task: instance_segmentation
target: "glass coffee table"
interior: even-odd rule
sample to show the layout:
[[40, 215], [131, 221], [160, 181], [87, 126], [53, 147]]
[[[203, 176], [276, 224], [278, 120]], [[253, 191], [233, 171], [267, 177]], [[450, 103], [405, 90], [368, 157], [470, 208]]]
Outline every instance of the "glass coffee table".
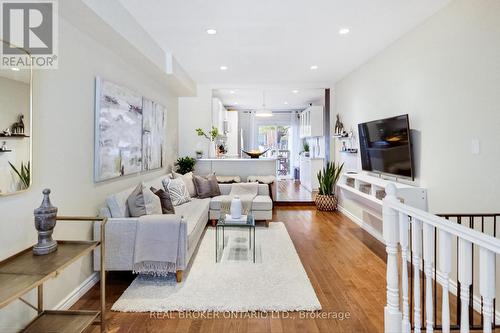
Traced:
[[252, 214], [247, 214], [247, 220], [242, 222], [226, 221], [225, 218], [225, 214], [221, 214], [221, 216], [218, 220], [216, 226], [216, 263], [219, 262], [222, 257], [224, 250], [226, 246], [225, 239], [225, 228], [248, 228], [248, 247], [249, 251], [253, 249], [253, 262], [255, 263], [256, 252], [255, 247], [255, 220]]

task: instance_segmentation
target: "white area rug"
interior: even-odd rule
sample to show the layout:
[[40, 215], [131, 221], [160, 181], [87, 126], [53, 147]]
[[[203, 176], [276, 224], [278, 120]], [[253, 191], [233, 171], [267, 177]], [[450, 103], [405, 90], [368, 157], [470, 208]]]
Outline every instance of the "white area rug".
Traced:
[[177, 284], [174, 276], [165, 278], [137, 277], [113, 306], [112, 311], [132, 312], [199, 311], [232, 311], [236, 312], [255, 311], [312, 311], [322, 309], [319, 301], [303, 267], [283, 222], [272, 222], [269, 228], [257, 228], [256, 234], [257, 252], [256, 263], [246, 258], [246, 254], [253, 255], [253, 251], [247, 254], [248, 240], [248, 229], [226, 229], [225, 235], [228, 242], [220, 263], [215, 263], [215, 229], [209, 228], [206, 232], [191, 268], [181, 283]]

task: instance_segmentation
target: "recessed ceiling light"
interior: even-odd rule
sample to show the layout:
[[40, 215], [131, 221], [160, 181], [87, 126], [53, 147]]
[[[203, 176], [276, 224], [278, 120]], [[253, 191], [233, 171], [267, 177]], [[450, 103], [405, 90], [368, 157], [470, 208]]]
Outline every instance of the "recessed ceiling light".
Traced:
[[310, 66], [310, 69], [313, 70], [317, 70], [318, 68], [318, 66], [317, 65], [314, 65]]
[[288, 102], [286, 101], [283, 103], [286, 105], [288, 105]]
[[228, 67], [224, 65], [222, 65], [221, 67], [220, 65], [220, 70], [224, 71], [228, 69]]
[[20, 71], [20, 68], [16, 67], [12, 67], [11, 70], [14, 71]]
[[230, 94], [234, 94], [235, 92], [235, 90], [230, 90]]
[[298, 94], [299, 92], [299, 90], [294, 90], [292, 91], [294, 94]]
[[348, 28], [342, 28], [339, 30], [339, 34], [342, 35], [348, 34], [350, 31], [350, 29]]
[[208, 30], [207, 28], [206, 33], [210, 35], [214, 35], [217, 34], [217, 30], [212, 28], [209, 29]]
[[240, 103], [236, 102], [235, 101], [234, 105], [238, 105]]

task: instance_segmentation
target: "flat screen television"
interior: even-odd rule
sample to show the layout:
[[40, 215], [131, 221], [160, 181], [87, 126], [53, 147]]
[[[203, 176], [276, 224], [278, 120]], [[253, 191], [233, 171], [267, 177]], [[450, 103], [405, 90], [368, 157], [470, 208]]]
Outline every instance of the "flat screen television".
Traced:
[[358, 125], [362, 169], [366, 171], [389, 174], [401, 177], [409, 178], [413, 180], [414, 176], [412, 160], [412, 148], [408, 115], [401, 115], [399, 116], [362, 123]]

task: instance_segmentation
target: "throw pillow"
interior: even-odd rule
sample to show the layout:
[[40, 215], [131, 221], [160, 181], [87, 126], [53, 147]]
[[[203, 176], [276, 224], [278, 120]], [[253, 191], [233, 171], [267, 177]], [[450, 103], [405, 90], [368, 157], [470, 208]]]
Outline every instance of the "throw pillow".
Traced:
[[239, 183], [241, 182], [241, 180], [240, 176], [216, 176], [218, 183], [226, 184]]
[[174, 179], [178, 178], [182, 179], [185, 184], [190, 197], [195, 197], [198, 195], [197, 194], [193, 179], [193, 173], [189, 172], [183, 175], [178, 173], [173, 172], [171, 178]]
[[158, 196], [157, 196], [147, 187], [142, 182], [142, 191], [147, 215], [161, 215], [162, 213], [162, 209], [161, 202]]
[[207, 178], [209, 180], [212, 190], [212, 197], [221, 195], [220, 187], [219, 187], [216, 175], [214, 174], [210, 174], [212, 175], [208, 175]]
[[132, 217], [139, 217], [145, 215], [162, 214], [161, 203], [158, 197], [153, 193], [149, 190], [145, 188], [143, 183], [139, 183], [127, 199], [127, 203], [131, 218]]
[[172, 202], [174, 206], [177, 206], [190, 201], [190, 196], [188, 191], [184, 182], [181, 178], [177, 178], [173, 179], [163, 179], [163, 185], [165, 189], [169, 194]]
[[221, 195], [220, 189], [215, 175], [212, 174], [206, 177], [202, 177], [200, 176], [194, 175], [193, 179], [196, 189], [199, 198], [203, 199], [204, 198], [208, 198], [216, 196]]
[[212, 188], [209, 180], [205, 178], [200, 176], [194, 175], [193, 179], [196, 190], [200, 199], [208, 198], [212, 197]]
[[131, 217], [139, 217], [147, 214], [142, 191], [142, 184], [138, 184], [137, 186], [130, 195], [127, 200], [127, 203]]
[[149, 188], [153, 193], [159, 197], [161, 203], [162, 213], [165, 214], [175, 214], [175, 210], [170, 197], [169, 193], [167, 192], [163, 189], [157, 189], [153, 187]]

